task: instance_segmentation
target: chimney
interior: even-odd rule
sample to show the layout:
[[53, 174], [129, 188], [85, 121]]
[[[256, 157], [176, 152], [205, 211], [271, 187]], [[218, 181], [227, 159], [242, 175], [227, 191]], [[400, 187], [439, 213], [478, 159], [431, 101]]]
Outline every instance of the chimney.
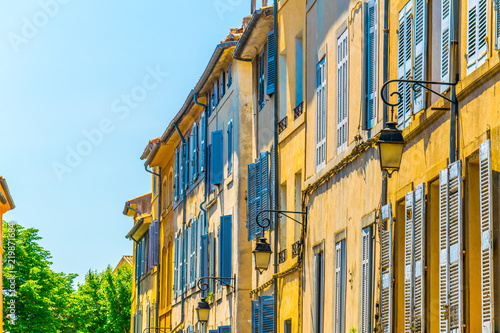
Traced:
[[255, 12], [256, 8], [256, 0], [251, 0], [251, 14], [253, 14]]
[[268, 1], [266, 0], [262, 0], [262, 7], [267, 7], [268, 3]]

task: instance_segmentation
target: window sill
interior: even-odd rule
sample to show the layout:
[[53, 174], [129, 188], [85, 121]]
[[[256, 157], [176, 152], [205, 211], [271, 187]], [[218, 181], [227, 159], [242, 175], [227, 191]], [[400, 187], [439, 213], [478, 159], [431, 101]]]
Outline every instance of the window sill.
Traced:
[[224, 184], [225, 188], [228, 188], [233, 181], [233, 173], [230, 173], [226, 178], [224, 181]]

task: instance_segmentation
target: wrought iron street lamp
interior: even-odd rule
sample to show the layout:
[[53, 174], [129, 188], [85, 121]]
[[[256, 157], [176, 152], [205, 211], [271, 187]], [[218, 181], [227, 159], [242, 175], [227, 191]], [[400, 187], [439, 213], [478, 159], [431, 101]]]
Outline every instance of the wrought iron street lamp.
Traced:
[[210, 309], [208, 302], [206, 302], [206, 298], [202, 298], [200, 302], [198, 304], [198, 308], [197, 306], [196, 311], [198, 316], [198, 320], [203, 323], [206, 323], [208, 320]]
[[379, 138], [377, 144], [379, 149], [381, 170], [386, 172], [390, 176], [395, 171], [399, 171], [400, 166], [402, 157], [403, 150], [405, 143], [403, 136], [401, 131], [396, 128], [397, 124], [394, 122], [387, 122], [386, 127], [382, 130]]

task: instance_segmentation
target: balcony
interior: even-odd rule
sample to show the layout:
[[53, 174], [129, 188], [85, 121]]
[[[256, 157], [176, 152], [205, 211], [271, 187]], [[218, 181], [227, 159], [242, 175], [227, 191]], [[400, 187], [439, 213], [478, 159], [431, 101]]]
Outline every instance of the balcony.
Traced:
[[279, 253], [279, 264], [281, 264], [285, 262], [287, 258], [287, 250], [285, 249], [280, 252]]
[[294, 120], [298, 118], [303, 112], [303, 102], [302, 102], [294, 108]]
[[287, 125], [287, 116], [286, 116], [279, 122], [278, 127], [278, 134], [280, 134], [286, 129]]
[[292, 258], [297, 257], [300, 252], [301, 247], [301, 243], [302, 242], [298, 241], [292, 244]]

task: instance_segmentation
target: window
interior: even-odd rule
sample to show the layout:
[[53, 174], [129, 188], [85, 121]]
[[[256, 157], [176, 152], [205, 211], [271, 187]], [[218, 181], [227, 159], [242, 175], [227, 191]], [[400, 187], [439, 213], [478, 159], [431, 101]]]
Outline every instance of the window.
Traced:
[[297, 106], [303, 102], [303, 48], [302, 31], [300, 36], [295, 38], [295, 106]]
[[317, 252], [314, 257], [314, 299], [313, 318], [313, 322], [314, 328], [313, 333], [323, 333], [323, 322], [324, 300], [324, 260], [324, 256], [323, 252]]
[[469, 0], [467, 3], [467, 75], [469, 74], [485, 62], [487, 55], [489, 17], [488, 8], [490, 3], [486, 0]]
[[288, 87], [287, 78], [287, 58], [286, 51], [279, 55], [279, 78], [280, 82], [279, 89], [279, 116], [280, 120], [284, 119], [287, 115], [287, 85]]
[[257, 89], [258, 95], [257, 93], [258, 105], [258, 109], [259, 111], [263, 108], [264, 104], [264, 94], [265, 96], [264, 89], [265, 80], [264, 73], [264, 51], [262, 51], [257, 58], [257, 80], [258, 84]]
[[211, 176], [210, 177], [212, 185], [217, 185], [223, 182], [223, 131], [215, 131], [211, 133], [211, 150], [210, 159], [211, 163], [210, 168], [210, 172]]
[[325, 165], [326, 155], [326, 104], [327, 100], [326, 93], [327, 78], [326, 65], [326, 56], [318, 63], [316, 73], [317, 82], [316, 89], [316, 162], [316, 171], [320, 170]]
[[372, 231], [371, 227], [362, 228], [362, 247], [361, 260], [362, 258], [361, 267], [361, 297], [360, 301], [361, 305], [361, 326], [360, 333], [371, 333], [372, 327], [371, 328], [372, 320], [372, 278], [373, 274], [372, 259], [372, 252], [373, 246]]
[[191, 147], [191, 178], [193, 183], [198, 177], [198, 168], [199, 152], [199, 148], [198, 143], [199, 145], [198, 132], [198, 124], [199, 123], [195, 122], [192, 127], [191, 138], [190, 137]]
[[180, 152], [179, 148], [176, 148], [175, 151], [174, 172], [174, 199], [175, 201], [179, 200], [180, 194], [180, 181], [179, 177], [180, 171]]
[[230, 63], [228, 67], [227, 74], [227, 87], [229, 88], [232, 84], [232, 63]]
[[345, 280], [345, 268], [346, 264], [345, 259], [345, 240], [341, 240], [335, 244], [335, 309], [335, 326], [334, 333], [341, 333], [345, 332], [345, 287], [346, 289]]
[[219, 100], [219, 84], [217, 80], [213, 83], [212, 98], [212, 111], [215, 110], [218, 104]]
[[276, 54], [275, 45], [276, 47], [275, 40], [275, 36], [274, 31], [269, 32], [267, 38], [267, 94], [270, 95], [275, 92], [276, 74], [276, 67], [275, 58]]
[[226, 72], [222, 71], [220, 77], [220, 81], [219, 79], [220, 86], [219, 91], [220, 99], [221, 101], [224, 95], [225, 95], [226, 89], [226, 82], [225, 73]]
[[348, 138], [348, 108], [349, 104], [348, 95], [349, 78], [348, 77], [349, 73], [348, 62], [349, 55], [348, 44], [348, 30], [346, 29], [337, 40], [337, 154], [346, 149]]
[[285, 319], [284, 326], [284, 333], [292, 333], [292, 320], [290, 319], [286, 320]]
[[229, 176], [232, 172], [232, 166], [233, 146], [233, 122], [232, 120], [228, 122], [227, 137], [228, 135], [227, 144], [227, 162], [228, 166], [227, 167], [227, 172]]
[[[226, 278], [232, 278], [232, 215], [221, 216], [220, 226], [219, 243], [219, 277]], [[222, 285], [231, 285], [231, 279], [224, 279], [221, 281]]]
[[[269, 152], [263, 152], [256, 161], [257, 162], [248, 165], [247, 192], [247, 218], [248, 240], [254, 239], [262, 234], [262, 229], [256, 224], [256, 214], [262, 210], [269, 209], [269, 202], [270, 186], [269, 179], [270, 175], [269, 170]], [[261, 214], [260, 219], [268, 217], [268, 214]]]
[[175, 186], [173, 182], [174, 182], [174, 176], [172, 175], [172, 171], [170, 171], [169, 175], [168, 186], [167, 184], [168, 188], [167, 193], [169, 193], [168, 199], [168, 203], [171, 204], [174, 199], [175, 195], [174, 193], [175, 191]]
[[366, 58], [366, 70], [365, 74], [366, 86], [365, 110], [366, 128], [370, 129], [375, 125], [377, 116], [376, 107], [377, 88], [376, 84], [377, 70], [377, 14], [376, 0], [370, 0], [367, 5], [367, 27]]
[[274, 296], [260, 296], [258, 300], [252, 301], [251, 306], [251, 333], [270, 333], [275, 332], [274, 321]]

